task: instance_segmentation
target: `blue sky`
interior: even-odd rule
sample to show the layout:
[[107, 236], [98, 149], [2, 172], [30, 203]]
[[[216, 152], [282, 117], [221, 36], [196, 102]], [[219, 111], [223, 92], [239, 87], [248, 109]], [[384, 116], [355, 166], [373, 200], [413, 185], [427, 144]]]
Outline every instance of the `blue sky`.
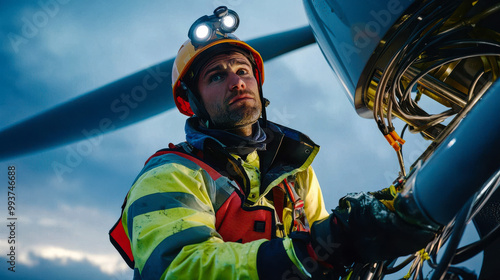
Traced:
[[[241, 23], [236, 35], [244, 40], [307, 25], [301, 1], [229, 0], [199, 1], [95, 1], [43, 0], [39, 1], [1, 1], [0, 6], [0, 50], [1, 76], [0, 130], [127, 75], [173, 57], [182, 43], [192, 22], [202, 15], [209, 14], [219, 5], [227, 5], [240, 15]], [[175, 110], [170, 110], [139, 123], [93, 138], [88, 138], [76, 143], [6, 160], [0, 161], [0, 180], [4, 189], [0, 191], [0, 219], [7, 221], [7, 166], [15, 166], [17, 171], [16, 206], [16, 273], [8, 272], [5, 260], [8, 249], [6, 226], [0, 226], [0, 279], [131, 279], [131, 273], [109, 242], [107, 233], [118, 217], [123, 199], [135, 177], [148, 157], [157, 150], [184, 140], [184, 122], [186, 118]], [[271, 102], [268, 112], [270, 120], [301, 130], [322, 147], [313, 165], [323, 189], [327, 210], [335, 207], [339, 198], [349, 192], [375, 190], [389, 186], [398, 173], [397, 156], [380, 134], [374, 121], [358, 117], [316, 44], [266, 62], [264, 94]], [[405, 158], [408, 167], [429, 143], [409, 133], [405, 147]], [[66, 166], [65, 172], [61, 172], [54, 166]], [[404, 126], [397, 122], [399, 131]]]

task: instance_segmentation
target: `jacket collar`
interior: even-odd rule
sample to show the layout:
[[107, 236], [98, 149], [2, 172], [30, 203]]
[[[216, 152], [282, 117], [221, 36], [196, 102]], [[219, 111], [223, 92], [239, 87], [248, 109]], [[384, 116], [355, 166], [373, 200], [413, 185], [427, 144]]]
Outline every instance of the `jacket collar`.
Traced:
[[186, 122], [185, 129], [187, 142], [199, 150], [204, 150], [206, 141], [207, 139], [211, 139], [222, 146], [228, 152], [244, 156], [256, 150], [261, 151], [266, 149], [266, 142], [267, 136], [265, 132], [261, 127], [259, 122], [255, 122], [253, 129], [255, 134], [250, 137], [244, 137], [219, 129], [208, 129], [203, 126], [197, 117], [191, 117]]
[[197, 117], [192, 117], [186, 120], [185, 130], [187, 142], [200, 151], [205, 151], [206, 144], [216, 145], [228, 152], [244, 156], [256, 150], [259, 152], [259, 156], [261, 160], [261, 172], [264, 173], [285, 169], [296, 168], [302, 169], [310, 164], [319, 150], [319, 146], [312, 141], [308, 136], [296, 130], [268, 121], [264, 127], [260, 118], [257, 124], [260, 136], [249, 139], [221, 130], [217, 130], [204, 128]]

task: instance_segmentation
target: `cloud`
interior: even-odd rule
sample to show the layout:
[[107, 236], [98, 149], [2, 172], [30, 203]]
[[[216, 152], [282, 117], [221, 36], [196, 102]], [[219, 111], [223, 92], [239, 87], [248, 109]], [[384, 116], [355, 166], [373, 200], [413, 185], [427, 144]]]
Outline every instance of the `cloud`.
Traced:
[[70, 250], [65, 248], [53, 246], [40, 246], [33, 249], [31, 253], [19, 260], [30, 267], [36, 266], [40, 259], [43, 259], [58, 263], [62, 265], [67, 265], [72, 262], [87, 263], [99, 269], [103, 273], [111, 276], [125, 272], [130, 269], [124, 262], [118, 254], [94, 254], [86, 252], [74, 250]]
[[[22, 269], [29, 272], [46, 265], [60, 267], [80, 267], [91, 266], [99, 271], [96, 275], [102, 274], [108, 276], [102, 279], [110, 279], [111, 276], [125, 274], [130, 270], [122, 259], [109, 242], [107, 233], [118, 217], [118, 208], [115, 216], [108, 214], [101, 209], [84, 206], [61, 204], [53, 208], [45, 208], [40, 205], [23, 205], [24, 209], [18, 216], [16, 223], [15, 240], [15, 249], [18, 271]], [[10, 247], [6, 239], [0, 239], [0, 251], [9, 253]], [[46, 277], [42, 279], [59, 279], [56, 278]], [[92, 276], [86, 279], [99, 279]], [[71, 277], [61, 279], [76, 279]]]
[[110, 213], [100, 208], [78, 205], [69, 205], [61, 201], [54, 207], [45, 207], [39, 204], [29, 205], [23, 205], [24, 210], [18, 214], [18, 235], [19, 243], [30, 250], [38, 252], [38, 248], [64, 248], [73, 252], [83, 252], [86, 254], [92, 254], [105, 255], [110, 253], [112, 249], [107, 233], [119, 217], [119, 205], [114, 213]]
[[[105, 265], [113, 265], [103, 256], [82, 256], [75, 252], [66, 252], [63, 250], [58, 250], [47, 248], [48, 252], [43, 255], [37, 255], [37, 253], [31, 253], [28, 257], [31, 263], [27, 263], [23, 261], [16, 262], [15, 267], [15, 272], [10, 271], [6, 268], [0, 270], [0, 279], [33, 280], [43, 280], [47, 279], [56, 280], [65, 280], [69, 279], [76, 280], [85, 280], [89, 279], [98, 280], [117, 280], [132, 279], [133, 274], [132, 270], [128, 268], [122, 270], [121, 265], [117, 264], [120, 269], [111, 270], [105, 267]], [[7, 263], [7, 259], [0, 257], [0, 263]], [[101, 262], [101, 265], [96, 265], [96, 262]], [[88, 259], [92, 257], [97, 257], [94, 259]]]

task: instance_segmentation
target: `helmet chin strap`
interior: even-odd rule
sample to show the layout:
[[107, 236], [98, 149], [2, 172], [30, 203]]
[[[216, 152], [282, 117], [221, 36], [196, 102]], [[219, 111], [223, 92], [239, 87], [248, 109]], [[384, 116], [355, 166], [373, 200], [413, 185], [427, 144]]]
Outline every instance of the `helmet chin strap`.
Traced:
[[199, 117], [204, 123], [207, 128], [211, 128], [215, 127], [215, 126], [208, 113], [203, 105], [199, 99], [193, 92], [185, 83], [181, 81], [181, 85], [184, 90], [186, 91], [188, 99], [191, 109], [195, 115]]
[[261, 113], [263, 121], [262, 124], [262, 128], [267, 128], [267, 117], [266, 108], [269, 104], [270, 102], [268, 99], [264, 98], [263, 93], [261, 79], [262, 79], [261, 74], [258, 68], [259, 67], [255, 67], [258, 79], [259, 79], [258, 84], [259, 96], [261, 101], [261, 105], [262, 111]]

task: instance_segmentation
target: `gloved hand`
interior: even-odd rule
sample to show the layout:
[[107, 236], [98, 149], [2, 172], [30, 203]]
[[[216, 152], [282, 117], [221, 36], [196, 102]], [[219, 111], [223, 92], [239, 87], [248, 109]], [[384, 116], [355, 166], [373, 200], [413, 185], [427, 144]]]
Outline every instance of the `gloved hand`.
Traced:
[[361, 192], [356, 194], [350, 194], [344, 197], [339, 201], [339, 205], [328, 218], [314, 223], [311, 229], [313, 247], [320, 260], [322, 253], [327, 262], [336, 266], [347, 266], [355, 261], [364, 263], [392, 259], [415, 252], [425, 247], [435, 236], [435, 232], [407, 223], [394, 212], [389, 209], [372, 195]]

